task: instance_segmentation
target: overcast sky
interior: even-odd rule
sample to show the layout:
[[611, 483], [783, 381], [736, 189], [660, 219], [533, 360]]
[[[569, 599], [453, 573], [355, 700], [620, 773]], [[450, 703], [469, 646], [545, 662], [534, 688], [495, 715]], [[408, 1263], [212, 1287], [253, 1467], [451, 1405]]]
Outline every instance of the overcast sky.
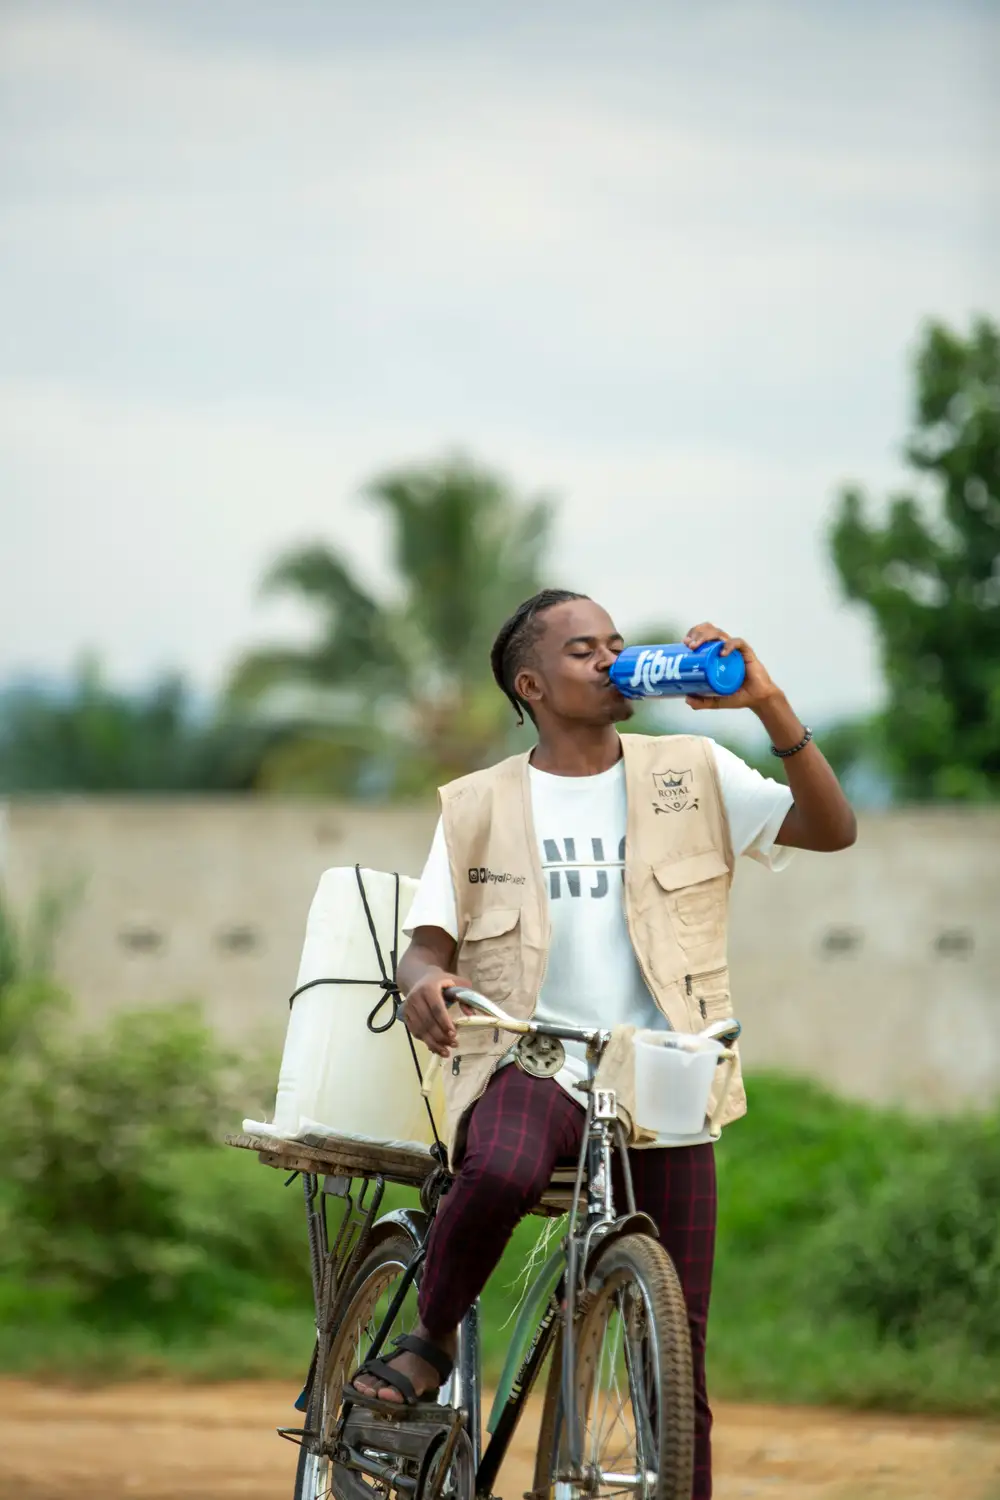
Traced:
[[80, 0], [64, 5], [0, 3], [0, 505], [0, 677], [62, 674], [88, 646], [127, 684], [174, 664], [211, 689], [248, 642], [307, 631], [307, 618], [255, 596], [265, 563], [288, 543], [324, 536], [347, 548], [370, 579], [385, 578], [384, 539], [356, 489], [374, 471], [460, 446], [523, 486], [562, 498], [552, 581], [595, 593], [627, 628], [649, 618], [710, 619], [747, 636], [805, 713], [842, 712], [877, 701], [878, 667], [868, 623], [839, 604], [822, 537], [838, 482], [858, 477], [879, 493], [900, 481], [899, 448], [908, 416], [908, 362], [921, 318], [1000, 310], [996, 211], [998, 7], [955, 0], [881, 4], [548, 0], [463, 1]]

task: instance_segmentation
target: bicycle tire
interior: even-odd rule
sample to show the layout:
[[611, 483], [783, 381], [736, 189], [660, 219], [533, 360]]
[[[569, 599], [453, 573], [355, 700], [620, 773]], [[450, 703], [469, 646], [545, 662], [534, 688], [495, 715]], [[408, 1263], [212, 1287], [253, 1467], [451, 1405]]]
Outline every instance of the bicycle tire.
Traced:
[[[312, 1383], [305, 1422], [306, 1429], [325, 1437], [340, 1408], [343, 1383], [354, 1374], [356, 1349], [351, 1347], [351, 1342], [364, 1316], [366, 1310], [376, 1304], [381, 1291], [393, 1278], [393, 1274], [401, 1274], [417, 1249], [415, 1242], [403, 1231], [389, 1236], [371, 1250], [358, 1269], [341, 1301], [342, 1310], [330, 1335], [327, 1358]], [[301, 1444], [295, 1479], [294, 1500], [318, 1500], [332, 1495], [337, 1500], [366, 1500], [374, 1494], [372, 1488], [354, 1476], [349, 1476], [321, 1454], [306, 1439]]]
[[[598, 1254], [587, 1276], [585, 1305], [574, 1327], [577, 1411], [585, 1413], [592, 1400], [595, 1376], [603, 1358], [604, 1332], [614, 1305], [614, 1292], [631, 1281], [639, 1290], [648, 1327], [646, 1339], [655, 1356], [657, 1422], [653, 1445], [657, 1462], [655, 1479], [636, 1492], [648, 1500], [690, 1500], [694, 1458], [694, 1400], [690, 1336], [686, 1306], [675, 1268], [663, 1247], [649, 1235], [631, 1234], [610, 1241]], [[566, 1461], [565, 1424], [563, 1420], [561, 1350], [565, 1329], [557, 1339], [555, 1355], [550, 1368], [539, 1434], [533, 1494], [551, 1496], [557, 1473]], [[587, 1494], [604, 1493], [600, 1486], [590, 1482]], [[595, 1456], [584, 1451], [584, 1462]]]

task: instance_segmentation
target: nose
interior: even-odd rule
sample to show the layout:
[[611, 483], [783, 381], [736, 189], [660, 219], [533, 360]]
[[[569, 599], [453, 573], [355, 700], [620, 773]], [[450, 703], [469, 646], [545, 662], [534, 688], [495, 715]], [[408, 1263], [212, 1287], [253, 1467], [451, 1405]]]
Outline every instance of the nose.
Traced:
[[612, 664], [616, 658], [617, 653], [609, 648], [605, 647], [599, 650], [595, 658], [597, 670], [604, 674], [608, 673]]

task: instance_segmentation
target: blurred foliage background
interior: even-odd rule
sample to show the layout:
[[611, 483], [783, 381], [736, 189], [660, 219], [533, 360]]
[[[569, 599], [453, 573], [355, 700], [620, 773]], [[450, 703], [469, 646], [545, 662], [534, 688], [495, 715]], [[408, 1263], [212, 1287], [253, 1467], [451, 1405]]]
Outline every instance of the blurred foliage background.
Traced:
[[[520, 494], [497, 475], [462, 457], [380, 474], [365, 488], [363, 502], [379, 507], [388, 523], [394, 581], [380, 592], [362, 578], [334, 539], [294, 548], [275, 560], [261, 587], [305, 602], [315, 619], [314, 638], [305, 648], [278, 642], [246, 650], [218, 704], [196, 705], [177, 674], [132, 697], [103, 682], [97, 663], [87, 662], [68, 689], [21, 688], [0, 704], [0, 792], [256, 791], [383, 799], [416, 797], [523, 744], [489, 670], [489, 647], [498, 625], [520, 601], [543, 585], [566, 586], [552, 552], [553, 499]], [[869, 612], [879, 642], [886, 694], [885, 708], [871, 717], [821, 726], [823, 748], [861, 801], [873, 784], [884, 801], [983, 801], [1000, 795], [1000, 328], [982, 317], [965, 334], [933, 322], [922, 331], [914, 362], [913, 422], [904, 450], [914, 480], [912, 493], [877, 502], [854, 486], [841, 493], [826, 541], [846, 599]], [[675, 639], [689, 622], [621, 622], [631, 639]], [[635, 727], [657, 730], [671, 723], [669, 708], [646, 707]]]

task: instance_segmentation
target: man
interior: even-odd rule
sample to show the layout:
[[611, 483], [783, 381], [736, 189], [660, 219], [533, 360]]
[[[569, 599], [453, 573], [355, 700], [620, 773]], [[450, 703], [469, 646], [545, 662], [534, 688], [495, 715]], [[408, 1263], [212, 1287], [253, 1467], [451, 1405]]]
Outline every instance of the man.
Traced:
[[[492, 652], [493, 674], [520, 717], [526, 711], [539, 732], [534, 750], [442, 788], [442, 814], [407, 924], [412, 941], [398, 967], [408, 1029], [444, 1059], [449, 1145], [457, 1179], [443, 1200], [429, 1242], [419, 1301], [420, 1326], [395, 1357], [357, 1375], [354, 1389], [383, 1402], [429, 1398], [447, 1376], [457, 1325], [491, 1274], [517, 1221], [543, 1194], [558, 1159], [577, 1155], [583, 1120], [582, 1095], [572, 1085], [585, 1074], [582, 1058], [568, 1045], [565, 1069], [555, 1078], [535, 1078], [510, 1063], [511, 1037], [486, 1028], [459, 1037], [443, 991], [462, 984], [486, 994], [511, 1014], [609, 1028], [621, 1023], [692, 1031], [730, 1010], [725, 954], [727, 904], [732, 865], [740, 853], [778, 870], [796, 849], [839, 851], [856, 839], [855, 817], [828, 763], [751, 649], [708, 623], [684, 637], [689, 649], [719, 638], [744, 654], [745, 686], [731, 698], [687, 699], [693, 709], [747, 708], [757, 715], [787, 768], [788, 787], [761, 776], [708, 738], [619, 736], [616, 727], [635, 711], [610, 683], [609, 668], [625, 643], [606, 612], [586, 596], [550, 589], [527, 601], [501, 629]], [[694, 1143], [629, 1152], [639, 1208], [651, 1214], [682, 1281], [690, 1322], [695, 1384], [696, 1500], [711, 1496], [710, 1414], [705, 1385], [705, 1338], [715, 1234], [715, 1150], [707, 1133]], [[745, 1112], [741, 1084], [730, 1095], [724, 1122]]]

